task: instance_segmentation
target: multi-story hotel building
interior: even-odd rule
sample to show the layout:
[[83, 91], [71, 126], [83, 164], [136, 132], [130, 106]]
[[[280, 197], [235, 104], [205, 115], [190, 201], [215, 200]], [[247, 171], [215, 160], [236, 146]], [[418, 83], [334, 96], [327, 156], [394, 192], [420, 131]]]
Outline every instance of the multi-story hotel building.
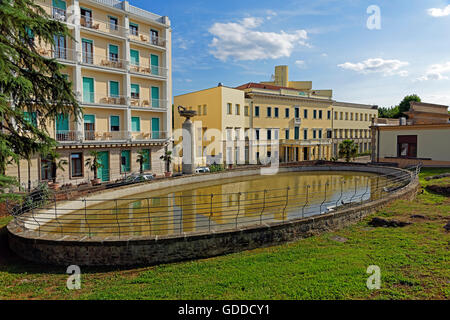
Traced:
[[[206, 165], [210, 156], [222, 157], [228, 163], [256, 163], [263, 157], [278, 157], [280, 162], [292, 162], [323, 159], [329, 159], [338, 154], [338, 146], [341, 141], [347, 139], [354, 140], [358, 145], [360, 153], [371, 152], [371, 134], [370, 127], [372, 118], [377, 118], [378, 111], [376, 106], [337, 102], [332, 99], [332, 90], [313, 90], [311, 81], [288, 81], [288, 66], [277, 66], [275, 70], [275, 78], [273, 82], [249, 83], [233, 88], [221, 86], [174, 97], [174, 106], [183, 106], [197, 111], [197, 116], [193, 118], [194, 124], [194, 138], [196, 145], [194, 152], [197, 166]], [[180, 147], [180, 130], [183, 120], [178, 114], [174, 114], [175, 144]], [[273, 143], [278, 141], [278, 147], [274, 149]]]
[[[141, 150], [148, 154], [148, 163], [144, 164], [145, 171], [160, 175], [164, 174], [164, 164], [160, 158], [171, 138], [171, 113], [172, 97], [171, 60], [171, 29], [169, 17], [161, 16], [130, 5], [128, 1], [104, 0], [39, 0], [38, 2], [52, 18], [67, 24], [74, 40], [55, 35], [55, 47], [38, 47], [38, 52], [43, 56], [55, 58], [64, 66], [63, 72], [73, 84], [73, 90], [83, 109], [83, 118], [77, 122], [70, 118], [62, 116], [53, 123], [49, 131], [59, 143], [58, 152], [68, 163], [66, 170], [58, 170], [57, 182], [62, 183], [76, 183], [92, 179], [93, 174], [83, 165], [91, 150], [100, 151], [100, 160], [104, 167], [99, 170], [99, 177], [103, 182], [115, 180], [127, 174], [139, 171], [139, 165], [136, 161], [137, 152]], [[50, 179], [52, 170], [47, 160], [36, 155], [31, 164], [31, 174], [29, 178], [33, 183]], [[19, 176], [22, 183], [28, 180], [28, 163], [22, 160], [20, 165], [8, 168], [7, 174]]]

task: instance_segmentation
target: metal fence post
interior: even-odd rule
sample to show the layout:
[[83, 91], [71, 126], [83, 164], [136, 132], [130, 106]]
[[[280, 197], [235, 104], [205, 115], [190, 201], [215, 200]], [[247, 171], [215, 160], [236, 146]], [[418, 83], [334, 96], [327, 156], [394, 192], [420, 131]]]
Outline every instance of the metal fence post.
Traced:
[[115, 203], [116, 219], [116, 220], [118, 227], [119, 239], [121, 236], [121, 232], [119, 219], [118, 214], [118, 202], [116, 198]]
[[38, 234], [40, 237], [41, 227], [40, 229], [40, 224], [36, 218], [35, 217], [34, 212], [34, 208], [32, 208], [32, 216], [33, 218], [36, 222], [38, 226]]
[[88, 222], [87, 215], [87, 203], [86, 199], [84, 199], [85, 207], [84, 205], [85, 217], [85, 224], [87, 225], [88, 229], [88, 237], [91, 238], [91, 235], [90, 226]]
[[283, 210], [283, 221], [285, 221], [285, 217], [287, 206], [288, 206], [289, 194], [290, 187], [288, 185], [286, 192], [286, 201], [285, 206]]
[[367, 178], [366, 189], [364, 193], [361, 197], [361, 204], [363, 203], [363, 199], [366, 194], [368, 193], [368, 189], [369, 185], [370, 177]]
[[54, 201], [54, 205], [55, 219], [60, 228], [61, 235], [62, 233], [63, 235], [63, 229], [61, 224], [58, 219], [57, 210], [57, 205], [56, 196], [55, 194]]
[[341, 181], [340, 195], [339, 199], [336, 202], [335, 206], [337, 210], [338, 204], [341, 200], [342, 202], [343, 190], [343, 186], [345, 183], [345, 182], [342, 178]]
[[149, 198], [145, 199], [147, 200], [147, 212], [148, 216], [149, 230], [149, 236], [151, 236], [152, 226], [151, 222], [150, 207], [150, 200]]
[[213, 213], [213, 199], [214, 195], [212, 193], [210, 196], [210, 208], [209, 223], [209, 233], [211, 230], [211, 220]]
[[236, 222], [235, 220], [236, 225], [236, 229], [237, 229], [238, 223], [238, 219], [240, 212], [240, 202], [241, 192], [240, 192], [236, 195], [238, 195], [238, 211], [236, 217]]
[[353, 199], [356, 195], [357, 191], [357, 183], [358, 179], [356, 178], [355, 178], [355, 192], [353, 196], [352, 196], [350, 200], [350, 204], [352, 204], [353, 200]]
[[263, 213], [265, 209], [265, 203], [267, 190], [264, 190], [263, 197], [263, 205], [262, 210], [260, 214], [260, 226], [262, 223], [262, 219]]
[[303, 207], [302, 208], [302, 217], [303, 219], [305, 215], [304, 212], [306, 207], [309, 203], [309, 188], [312, 186], [308, 185], [306, 187], [306, 200]]
[[327, 196], [327, 188], [329, 184], [328, 181], [325, 185], [325, 196], [323, 201], [320, 206], [319, 213], [320, 215], [322, 212], [322, 206], [325, 204]]

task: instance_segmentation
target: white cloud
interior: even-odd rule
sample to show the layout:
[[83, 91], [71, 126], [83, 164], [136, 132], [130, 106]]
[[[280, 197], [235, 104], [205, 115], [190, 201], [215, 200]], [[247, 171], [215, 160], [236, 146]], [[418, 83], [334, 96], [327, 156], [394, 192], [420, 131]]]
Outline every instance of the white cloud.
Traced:
[[305, 61], [301, 60], [296, 60], [295, 63], [295, 65], [301, 69], [302, 69], [306, 68], [306, 64]]
[[277, 16], [277, 13], [272, 10], [267, 10], [266, 12], [267, 16], [266, 18], [267, 20], [271, 20], [273, 18], [271, 17]]
[[430, 16], [437, 17], [442, 17], [449, 16], [450, 14], [450, 5], [449, 5], [442, 9], [440, 8], [431, 8], [427, 10], [427, 11]]
[[263, 32], [255, 29], [261, 26], [263, 19], [251, 17], [248, 17], [236, 23], [232, 22], [228, 23], [216, 23], [208, 30], [214, 37], [209, 47], [214, 48], [209, 52], [220, 60], [225, 61], [230, 58], [236, 60], [250, 60], [277, 59], [283, 57], [289, 57], [296, 46], [309, 46], [306, 41], [308, 38], [306, 30], [298, 30], [292, 33], [287, 33], [281, 30], [279, 33], [273, 32]]
[[446, 62], [448, 63], [440, 64], [435, 64], [430, 66], [427, 71], [425, 75], [417, 79], [418, 81], [439, 80], [448, 80], [449, 78], [450, 77], [443, 75], [449, 73], [450, 73], [450, 62]]
[[377, 73], [381, 73], [385, 76], [391, 76], [398, 75], [404, 77], [408, 76], [408, 71], [401, 69], [409, 65], [409, 63], [404, 61], [396, 60], [385, 60], [381, 58], [373, 58], [357, 63], [353, 63], [347, 62], [343, 64], [340, 64], [337, 66], [347, 70], [352, 70], [362, 74]]

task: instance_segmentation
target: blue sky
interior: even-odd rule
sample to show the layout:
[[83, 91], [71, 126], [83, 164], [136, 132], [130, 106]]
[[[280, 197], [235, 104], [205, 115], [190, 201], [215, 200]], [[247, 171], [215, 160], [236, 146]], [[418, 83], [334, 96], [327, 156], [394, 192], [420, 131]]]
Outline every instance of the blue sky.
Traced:
[[[173, 32], [173, 88], [176, 95], [215, 86], [220, 82], [228, 86], [236, 86], [249, 82], [269, 81], [275, 65], [290, 65], [290, 80], [313, 81], [314, 89], [333, 89], [335, 100], [391, 106], [399, 103], [406, 94], [418, 93], [424, 101], [450, 105], [450, 0], [391, 0], [387, 1], [329, 0], [306, 1], [300, 0], [282, 1], [254, 0], [240, 1], [188, 1], [172, 0], [156, 1], [132, 0], [131, 4], [171, 18]], [[380, 7], [381, 29], [369, 30], [366, 25], [369, 17], [367, 10], [372, 4]]]

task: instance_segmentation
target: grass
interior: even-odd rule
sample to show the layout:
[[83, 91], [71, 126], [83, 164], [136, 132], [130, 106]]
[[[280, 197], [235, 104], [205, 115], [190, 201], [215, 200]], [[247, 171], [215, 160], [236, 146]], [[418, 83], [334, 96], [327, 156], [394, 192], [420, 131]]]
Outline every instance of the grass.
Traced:
[[[318, 236], [279, 246], [255, 250], [203, 260], [130, 269], [104, 269], [82, 268], [82, 289], [70, 291], [66, 287], [67, 276], [65, 268], [38, 265], [24, 261], [13, 254], [7, 249], [5, 228], [0, 230], [0, 299], [446, 299], [450, 299], [449, 234], [442, 228], [450, 218], [450, 199], [424, 190], [414, 202], [398, 201], [373, 215], [414, 222], [405, 228], [374, 228], [367, 226], [370, 217], [359, 223], [339, 231], [326, 233]], [[381, 290], [368, 290], [366, 286], [368, 276], [366, 272], [368, 265], [378, 265], [381, 269]], [[423, 186], [437, 181], [425, 182], [424, 177], [450, 171], [441, 169], [424, 169], [420, 177]], [[5, 226], [11, 218], [0, 218], [0, 226]], [[347, 238], [345, 243], [334, 240], [336, 236]], [[411, 218], [411, 215], [421, 215], [425, 218]]]

